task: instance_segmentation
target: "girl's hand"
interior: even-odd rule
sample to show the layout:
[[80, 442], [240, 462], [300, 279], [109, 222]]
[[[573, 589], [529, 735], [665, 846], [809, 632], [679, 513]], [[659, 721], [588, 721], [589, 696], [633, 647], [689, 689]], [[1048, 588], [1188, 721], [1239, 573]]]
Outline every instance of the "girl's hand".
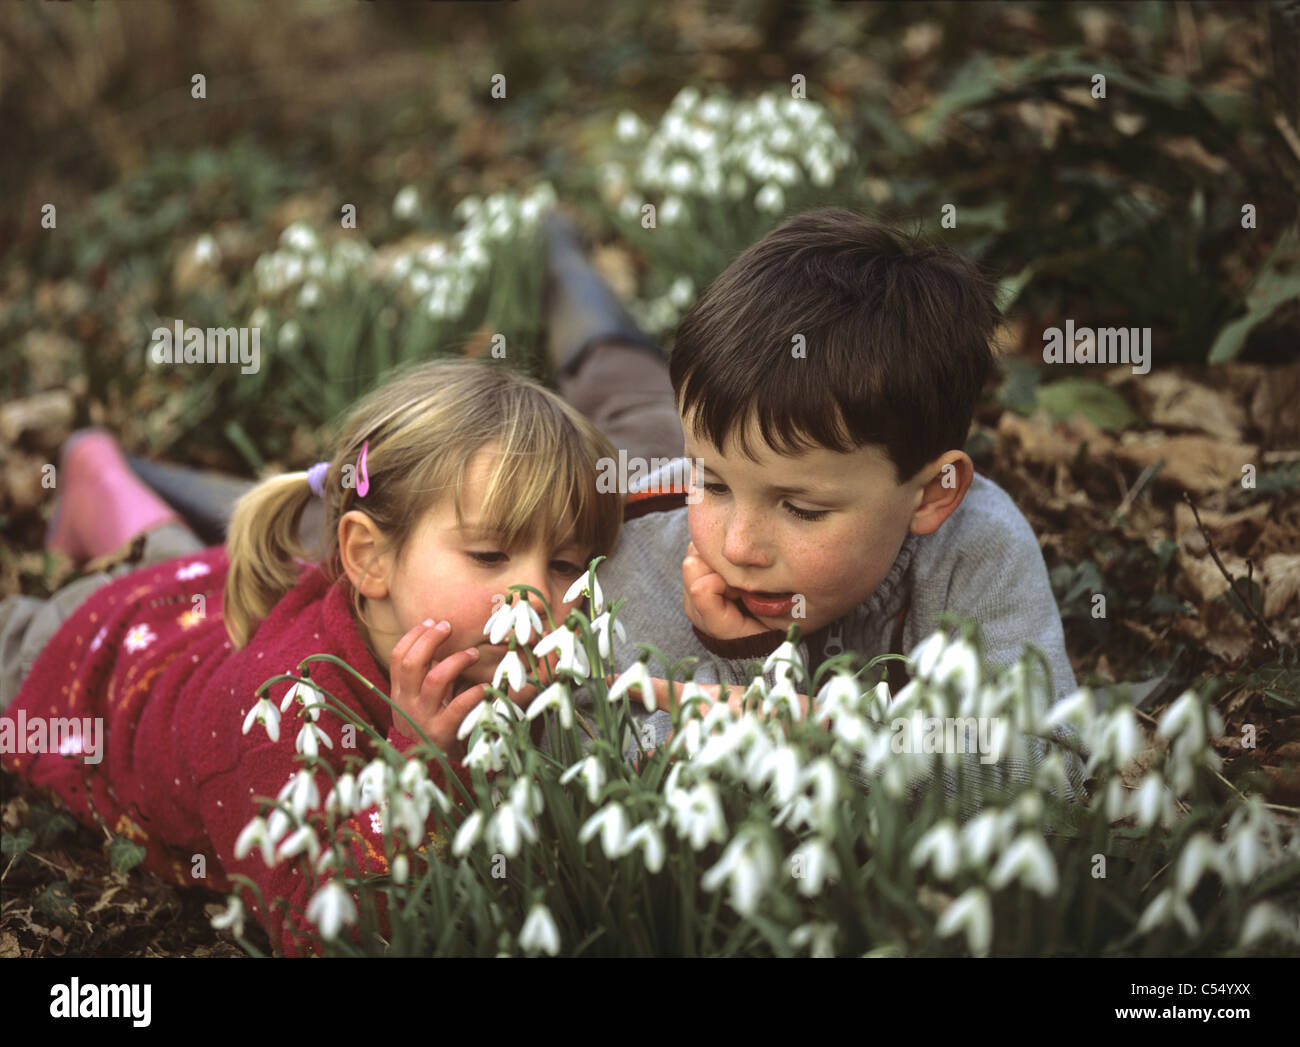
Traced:
[[735, 639], [770, 631], [768, 627], [746, 613], [739, 602], [739, 593], [727, 585], [721, 575], [713, 571], [705, 562], [691, 541], [682, 564], [683, 596], [683, 609], [689, 620], [703, 633], [721, 639]]
[[[464, 755], [463, 744], [455, 737], [462, 721], [486, 695], [485, 685], [476, 685], [453, 697], [452, 690], [456, 679], [480, 657], [477, 648], [470, 648], [450, 654], [440, 660], [434, 659], [435, 651], [450, 635], [450, 625], [446, 621], [434, 624], [430, 621], [416, 626], [400, 639], [393, 649], [390, 661], [391, 696], [395, 704], [415, 721], [433, 743], [457, 761]], [[394, 726], [401, 735], [419, 741], [419, 735], [407, 718], [395, 713]]]

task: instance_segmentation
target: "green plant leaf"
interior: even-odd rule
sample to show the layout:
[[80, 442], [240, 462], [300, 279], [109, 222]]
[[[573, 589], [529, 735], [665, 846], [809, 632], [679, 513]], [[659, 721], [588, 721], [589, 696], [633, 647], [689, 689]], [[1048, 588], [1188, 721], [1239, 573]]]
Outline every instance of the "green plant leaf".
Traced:
[[116, 836], [109, 845], [109, 859], [111, 868], [118, 872], [127, 873], [144, 861], [147, 853], [145, 848], [135, 843], [125, 836]]
[[1074, 415], [1081, 415], [1103, 430], [1118, 431], [1140, 422], [1140, 417], [1121, 395], [1101, 382], [1089, 379], [1065, 378], [1037, 390], [1037, 402], [1055, 418], [1064, 419]]

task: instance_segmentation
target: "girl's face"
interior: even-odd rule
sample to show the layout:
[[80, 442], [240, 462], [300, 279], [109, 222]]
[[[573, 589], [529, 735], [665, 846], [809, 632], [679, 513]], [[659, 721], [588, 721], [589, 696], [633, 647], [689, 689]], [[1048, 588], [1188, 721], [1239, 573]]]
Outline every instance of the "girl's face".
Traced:
[[[506, 551], [499, 537], [483, 529], [479, 523], [489, 470], [494, 461], [490, 447], [472, 458], [462, 492], [463, 526], [458, 523], [452, 498], [441, 499], [425, 516], [387, 572], [387, 597], [366, 600], [372, 646], [386, 671], [393, 647], [408, 631], [426, 620], [450, 622], [452, 632], [436, 651], [438, 659], [470, 647], [478, 647], [479, 658], [457, 682], [456, 692], [479, 683], [488, 683], [508, 650], [509, 640], [492, 645], [482, 631], [487, 620], [506, 598], [510, 584], [527, 584], [545, 593], [557, 625], [582, 599], [563, 603], [563, 595], [584, 571], [593, 553], [568, 539], [555, 546]], [[545, 629], [550, 627], [537, 596], [529, 594]], [[541, 639], [534, 635], [529, 646]]]

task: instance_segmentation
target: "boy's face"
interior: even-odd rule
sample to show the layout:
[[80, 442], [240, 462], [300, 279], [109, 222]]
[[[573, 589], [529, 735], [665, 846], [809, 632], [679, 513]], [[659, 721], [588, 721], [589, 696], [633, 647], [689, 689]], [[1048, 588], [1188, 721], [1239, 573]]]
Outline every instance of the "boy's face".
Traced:
[[702, 490], [691, 492], [699, 500], [688, 508], [689, 531], [699, 556], [728, 584], [727, 596], [736, 600], [747, 615], [769, 629], [784, 630], [797, 621], [804, 636], [844, 615], [871, 595], [890, 570], [924, 498], [926, 469], [910, 481], [898, 484], [892, 463], [881, 448], [869, 445], [846, 454], [821, 448], [796, 456], [778, 455], [751, 430], [749, 443], [760, 455], [756, 462], [745, 456], [732, 440], [724, 451], [694, 434], [688, 418], [683, 420], [687, 458], [703, 460], [692, 482]]

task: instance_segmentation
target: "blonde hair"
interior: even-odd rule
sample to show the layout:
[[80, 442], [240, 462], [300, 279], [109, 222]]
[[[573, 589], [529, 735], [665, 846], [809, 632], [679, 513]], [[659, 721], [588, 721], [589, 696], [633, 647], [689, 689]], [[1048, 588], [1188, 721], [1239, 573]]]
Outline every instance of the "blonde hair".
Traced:
[[[479, 523], [499, 533], [506, 549], [562, 540], [570, 522], [574, 539], [598, 555], [611, 552], [622, 523], [622, 498], [598, 490], [599, 458], [616, 456], [607, 438], [585, 417], [556, 394], [507, 367], [460, 359], [443, 359], [400, 372], [352, 408], [324, 480], [325, 553], [319, 564], [332, 582], [342, 576], [337, 529], [343, 513], [357, 509], [368, 515], [399, 553], [421, 518], [449, 490], [462, 520], [461, 488], [469, 464], [479, 450], [493, 444], [499, 454], [488, 479]], [[301, 563], [311, 555], [297, 535], [303, 513], [314, 497], [305, 471], [266, 479], [237, 502], [225, 542], [230, 563], [222, 611], [234, 647], [245, 647], [260, 623], [300, 578]], [[366, 442], [369, 490], [363, 498], [342, 483], [345, 466], [354, 466]], [[360, 599], [352, 592], [354, 611], [364, 620]]]

